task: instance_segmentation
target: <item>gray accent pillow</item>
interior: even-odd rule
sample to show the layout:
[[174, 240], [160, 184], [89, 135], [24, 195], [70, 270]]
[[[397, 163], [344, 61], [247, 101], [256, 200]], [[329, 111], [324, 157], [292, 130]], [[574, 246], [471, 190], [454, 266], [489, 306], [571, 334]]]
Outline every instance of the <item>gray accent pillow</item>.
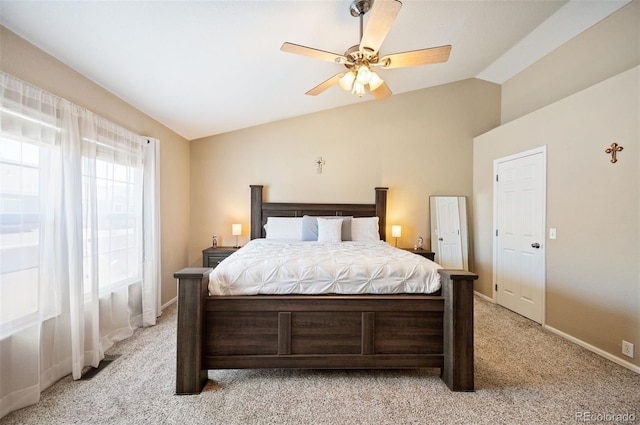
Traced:
[[[318, 241], [318, 227], [317, 216], [309, 216], [305, 215], [302, 219], [302, 241]], [[320, 218], [331, 219], [342, 219], [341, 237], [342, 241], [351, 241], [351, 221], [353, 217], [349, 216], [320, 216]]]

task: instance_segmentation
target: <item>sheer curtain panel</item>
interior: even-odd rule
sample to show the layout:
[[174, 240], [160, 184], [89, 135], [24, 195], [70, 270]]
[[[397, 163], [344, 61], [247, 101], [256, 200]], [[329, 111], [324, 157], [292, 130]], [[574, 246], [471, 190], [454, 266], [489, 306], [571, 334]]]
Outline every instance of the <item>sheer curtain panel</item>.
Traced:
[[41, 391], [69, 373], [77, 380], [87, 366], [97, 367], [105, 352], [115, 342], [131, 336], [135, 327], [153, 325], [160, 312], [160, 296], [158, 141], [137, 135], [67, 101], [1, 72], [0, 127], [0, 418], [14, 410], [38, 402]]

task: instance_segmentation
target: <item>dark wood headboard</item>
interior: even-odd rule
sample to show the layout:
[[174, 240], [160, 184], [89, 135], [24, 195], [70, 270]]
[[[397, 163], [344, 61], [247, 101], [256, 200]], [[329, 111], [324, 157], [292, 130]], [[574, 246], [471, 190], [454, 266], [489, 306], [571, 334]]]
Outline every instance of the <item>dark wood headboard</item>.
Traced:
[[375, 204], [333, 204], [311, 203], [277, 203], [263, 202], [263, 185], [251, 185], [251, 239], [261, 238], [265, 237], [264, 225], [269, 217], [301, 217], [305, 215], [324, 216], [342, 216], [365, 217], [377, 216], [379, 220], [379, 231], [381, 240], [386, 241], [386, 208], [388, 187], [375, 187]]

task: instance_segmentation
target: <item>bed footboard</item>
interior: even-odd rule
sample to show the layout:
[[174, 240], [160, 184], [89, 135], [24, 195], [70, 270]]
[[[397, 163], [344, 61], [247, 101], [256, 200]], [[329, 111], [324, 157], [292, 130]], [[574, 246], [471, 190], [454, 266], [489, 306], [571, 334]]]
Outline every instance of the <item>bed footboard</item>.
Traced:
[[478, 276], [464, 271], [441, 271], [442, 296], [423, 295], [301, 296], [253, 296], [207, 297], [208, 269], [188, 268], [174, 274], [179, 280], [176, 394], [192, 394], [200, 392], [206, 382], [208, 369], [248, 368], [417, 368], [430, 367], [441, 368], [444, 381], [452, 391], [474, 391], [473, 363], [473, 281]]
[[460, 270], [440, 270], [442, 293], [445, 300], [444, 329], [444, 366], [442, 370], [442, 379], [452, 391], [474, 391], [474, 324], [473, 301], [473, 281], [479, 278], [476, 274]]
[[205, 301], [208, 291], [209, 274], [212, 269], [208, 268], [185, 268], [173, 275], [178, 281], [177, 340], [176, 387], [176, 394], [198, 394], [207, 382], [207, 370], [202, 368], [202, 352], [204, 325]]

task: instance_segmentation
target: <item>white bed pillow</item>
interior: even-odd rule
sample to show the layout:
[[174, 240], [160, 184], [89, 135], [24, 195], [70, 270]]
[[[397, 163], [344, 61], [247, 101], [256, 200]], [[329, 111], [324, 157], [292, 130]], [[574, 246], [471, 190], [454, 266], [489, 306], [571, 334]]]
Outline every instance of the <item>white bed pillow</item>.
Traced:
[[265, 225], [266, 235], [266, 239], [275, 240], [301, 240], [302, 236], [302, 217], [268, 217]]
[[379, 228], [379, 220], [377, 216], [375, 217], [359, 217], [351, 219], [351, 235], [353, 241], [380, 241]]
[[[317, 220], [318, 216], [310, 216], [307, 215], [303, 216], [302, 229], [302, 241], [318, 241], [318, 227]], [[319, 216], [320, 218], [333, 219], [342, 219], [342, 228], [341, 241], [351, 241], [351, 222], [352, 216]]]
[[317, 218], [318, 228], [318, 242], [333, 243], [338, 243], [342, 241], [341, 235], [342, 233], [342, 219], [337, 219]]

